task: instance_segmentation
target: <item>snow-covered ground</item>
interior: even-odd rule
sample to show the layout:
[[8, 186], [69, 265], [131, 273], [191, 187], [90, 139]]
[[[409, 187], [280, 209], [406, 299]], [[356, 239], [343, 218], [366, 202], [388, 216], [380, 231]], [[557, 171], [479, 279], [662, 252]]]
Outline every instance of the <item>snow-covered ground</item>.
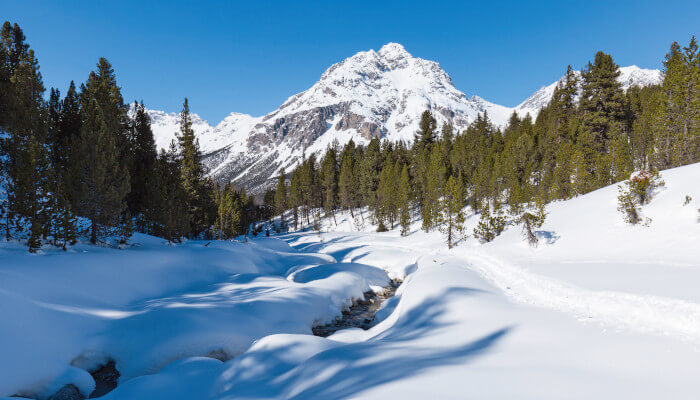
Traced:
[[[700, 196], [700, 163], [662, 172], [666, 185], [641, 212], [653, 221], [647, 227], [626, 225], [617, 210], [615, 185], [568, 201], [550, 203], [539, 246], [531, 249], [523, 241], [518, 227], [512, 227], [490, 244], [481, 245], [470, 237], [448, 251], [439, 233], [420, 232], [417, 220], [412, 234], [402, 239], [397, 230], [376, 234], [368, 224], [358, 232], [357, 224], [344, 214], [325, 221], [325, 233], [295, 233], [243, 242], [190, 242], [172, 247], [146, 236], [135, 237], [138, 245], [124, 251], [79, 245], [69, 255], [56, 251], [30, 256], [21, 248], [5, 244], [0, 250], [0, 397], [27, 390], [46, 396], [71, 381], [88, 393], [93, 379], [84, 371], [113, 358], [122, 374], [119, 385], [106, 399], [285, 399], [398, 398], [659, 399], [696, 399], [700, 377]], [[378, 324], [368, 330], [344, 329], [326, 338], [311, 336], [311, 326], [333, 319], [344, 306], [370, 288], [385, 286], [390, 278], [405, 279], [395, 297], [385, 302], [377, 315]], [[234, 357], [225, 362], [206, 356], [213, 353]], [[467, 223], [471, 229], [479, 219], [471, 214]], [[694, 200], [683, 206], [686, 195]]]

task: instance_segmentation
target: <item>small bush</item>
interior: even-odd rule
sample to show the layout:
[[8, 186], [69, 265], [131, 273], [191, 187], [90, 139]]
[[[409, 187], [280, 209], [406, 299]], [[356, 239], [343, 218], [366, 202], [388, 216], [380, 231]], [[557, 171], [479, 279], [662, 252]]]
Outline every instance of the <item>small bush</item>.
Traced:
[[535, 210], [530, 211], [526, 209], [516, 220], [517, 223], [521, 224], [523, 236], [531, 246], [536, 246], [539, 241], [533, 229], [538, 229], [544, 224], [547, 214], [545, 210], [545, 206], [543, 202], [537, 202]]
[[474, 236], [482, 243], [486, 243], [492, 241], [504, 231], [508, 223], [508, 221], [500, 207], [496, 207], [493, 215], [489, 212], [489, 208], [487, 205], [481, 213], [480, 220], [474, 230]]
[[618, 196], [618, 209], [623, 215], [625, 222], [632, 224], [638, 224], [641, 220], [641, 210], [636, 201], [634, 197], [629, 191], [624, 189], [622, 186], [618, 186], [618, 190], [620, 194]]
[[661, 178], [657, 171], [642, 171], [632, 175], [632, 177], [618, 186], [619, 195], [618, 196], [618, 209], [623, 215], [625, 222], [632, 224], [638, 224], [644, 220], [644, 226], [648, 226], [651, 222], [650, 219], [643, 220], [641, 213], [641, 206], [648, 204], [655, 194], [656, 189], [665, 186], [665, 182]]
[[665, 182], [661, 178], [657, 171], [650, 172], [648, 171], [642, 171], [633, 175], [629, 180], [625, 182], [629, 188], [629, 192], [635, 197], [639, 205], [643, 205], [648, 204], [653, 196], [656, 189], [665, 186]]
[[689, 205], [692, 200], [692, 197], [688, 195], [686, 195], [684, 201], [683, 206]]

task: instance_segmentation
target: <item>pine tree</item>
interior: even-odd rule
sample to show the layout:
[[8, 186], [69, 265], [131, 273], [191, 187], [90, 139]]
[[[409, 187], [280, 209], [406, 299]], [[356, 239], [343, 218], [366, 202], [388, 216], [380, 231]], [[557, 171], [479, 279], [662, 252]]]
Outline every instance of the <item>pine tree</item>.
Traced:
[[194, 132], [187, 98], [185, 98], [182, 110], [180, 114], [180, 132], [177, 136], [178, 144], [178, 158], [180, 163], [181, 181], [186, 194], [186, 202], [188, 210], [190, 233], [192, 237], [199, 237], [212, 226], [214, 206], [209, 189], [204, 177], [204, 170], [201, 160], [202, 156]]
[[4, 78], [0, 78], [6, 92], [2, 97], [7, 114], [0, 118], [3, 130], [8, 133], [0, 144], [0, 157], [6, 177], [3, 185], [7, 195], [8, 237], [10, 221], [14, 223], [16, 231], [23, 231], [25, 226], [29, 226], [28, 243], [30, 252], [36, 251], [41, 244], [41, 240], [50, 230], [50, 219], [47, 214], [50, 190], [50, 163], [47, 149], [48, 121], [46, 106], [43, 96], [45, 91], [38, 64], [33, 52], [25, 42], [25, 37], [20, 27], [16, 24], [12, 25], [6, 22], [0, 32], [1, 45], [6, 62], [3, 69]]
[[182, 186], [180, 167], [175, 142], [173, 142], [168, 152], [162, 151], [156, 161], [155, 176], [154, 180], [156, 197], [154, 207], [147, 209], [147, 220], [153, 224], [152, 231], [154, 235], [162, 237], [171, 242], [178, 242], [189, 233], [189, 218], [187, 206], [187, 194]]
[[389, 229], [393, 229], [398, 213], [398, 201], [397, 197], [398, 191], [398, 175], [397, 170], [398, 166], [392, 163], [391, 159], [387, 159], [380, 174], [380, 180], [377, 192], [379, 204], [378, 216], [379, 220], [389, 222]]
[[282, 169], [281, 170], [278, 177], [277, 185], [275, 189], [274, 201], [275, 211], [280, 217], [280, 228], [284, 230], [286, 223], [284, 216], [285, 212], [288, 208], [287, 189], [285, 171], [286, 170]]
[[340, 169], [338, 186], [339, 190], [339, 199], [342, 207], [349, 210], [353, 219], [354, 217], [354, 209], [356, 205], [357, 193], [358, 187], [357, 176], [354, 172], [354, 152], [350, 152], [346, 153], [344, 150]]
[[425, 110], [421, 116], [419, 124], [419, 130], [420, 131], [416, 132], [416, 136], [414, 139], [414, 143], [418, 143], [419, 145], [424, 147], [428, 147], [433, 144], [437, 140], [436, 136], [437, 122], [429, 110]]
[[[579, 111], [581, 115], [581, 130], [577, 139], [578, 145], [582, 149], [587, 164], [587, 168], [592, 175], [596, 175], [597, 185], [603, 185], [611, 183], [606, 169], [606, 165], [614, 156], [604, 157], [608, 152], [612, 141], [617, 140], [619, 144], [629, 141], [625, 117], [627, 105], [625, 97], [620, 84], [617, 80], [620, 74], [618, 65], [614, 63], [611, 56], [600, 51], [596, 54], [594, 64], [589, 63], [586, 69], [582, 73], [583, 83]], [[618, 146], [619, 151], [628, 151], [628, 146]]]
[[128, 171], [120, 162], [120, 157], [115, 132], [109, 130], [103, 118], [103, 114], [97, 100], [93, 98], [82, 107], [83, 121], [79, 135], [71, 146], [73, 160], [71, 176], [75, 178], [75, 188], [74, 197], [80, 214], [91, 220], [90, 240], [93, 244], [97, 242], [102, 233], [104, 226], [114, 226], [118, 224], [120, 214], [125, 208], [124, 199], [129, 189], [129, 178]]
[[302, 189], [302, 171], [300, 167], [297, 167], [292, 173], [290, 181], [288, 202], [289, 200], [288, 206], [292, 209], [294, 228], [294, 230], [298, 230], [299, 226], [299, 207], [303, 204]]
[[335, 146], [328, 148], [321, 163], [320, 174], [321, 184], [323, 192], [323, 206], [326, 216], [331, 215], [333, 216], [334, 222], [338, 223], [335, 218], [335, 209], [337, 208], [338, 198], [338, 176], [339, 174], [337, 158], [337, 151]]
[[662, 88], [663, 94], [663, 114], [658, 121], [656, 146], [659, 150], [658, 162], [657, 167], [662, 168], [683, 165], [700, 159], [700, 65], [697, 41], [693, 35], [688, 46], [682, 49], [678, 43], [674, 42], [664, 62], [665, 72]]
[[474, 230], [474, 235], [480, 242], [485, 243], [492, 241], [504, 231], [508, 224], [508, 221], [500, 204], [496, 203], [493, 214], [490, 211], [490, 206], [488, 205], [482, 208], [480, 219]]
[[237, 193], [231, 184], [226, 184], [218, 195], [218, 215], [216, 223], [216, 227], [219, 239], [226, 239], [234, 237], [244, 232], [247, 221], [244, 216], [246, 203], [245, 195], [241, 193]]
[[525, 207], [522, 212], [518, 211], [520, 214], [515, 220], [515, 222], [521, 224], [523, 236], [531, 246], [536, 246], [539, 241], [534, 231], [534, 229], [540, 228], [544, 223], [547, 215], [544, 202], [539, 199], [535, 203], [534, 210]]
[[148, 115], [143, 104], [134, 103], [133, 110], [133, 117], [130, 125], [130, 144], [131, 154], [130, 191], [126, 198], [129, 214], [136, 217], [139, 230], [147, 231], [145, 216], [148, 208], [155, 206], [155, 175], [157, 153], [149, 116]]
[[397, 205], [399, 212], [399, 219], [401, 227], [401, 235], [406, 236], [410, 231], [410, 226], [411, 218], [410, 214], [411, 202], [411, 192], [410, 179], [407, 165], [403, 165], [399, 179], [397, 190]]
[[444, 195], [439, 205], [438, 224], [440, 231], [445, 235], [448, 246], [448, 248], [452, 248], [456, 237], [464, 230], [464, 225], [465, 219], [463, 211], [465, 204], [465, 197], [463, 185], [463, 180], [461, 176], [457, 178], [450, 176], [445, 185]]
[[438, 214], [438, 205], [439, 200], [442, 195], [445, 182], [446, 167], [439, 147], [434, 146], [430, 152], [428, 167], [426, 174], [424, 194], [424, 203], [422, 206], [423, 228], [425, 231], [429, 231], [436, 226]]

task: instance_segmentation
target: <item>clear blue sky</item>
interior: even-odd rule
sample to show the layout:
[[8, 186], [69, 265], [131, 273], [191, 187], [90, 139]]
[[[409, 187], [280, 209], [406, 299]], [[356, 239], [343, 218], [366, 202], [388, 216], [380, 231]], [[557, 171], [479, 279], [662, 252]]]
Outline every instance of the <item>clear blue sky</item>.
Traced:
[[415, 56], [438, 61], [451, 76], [456, 87], [470, 96], [476, 94], [495, 103], [511, 106], [562, 75], [568, 63], [580, 69], [598, 49], [611, 53], [618, 64], [658, 69], [672, 40], [686, 44], [692, 34], [700, 34], [700, 1], [541, 1], [536, 3], [501, 1], [456, 2], [430, 1], [248, 1], [67, 1], [0, 0], [0, 18], [20, 23], [39, 58], [46, 87], [56, 86], [64, 93], [69, 81], [83, 82], [101, 55], [113, 63], [126, 100], [143, 99], [147, 107], [178, 112], [184, 96], [189, 97], [192, 110], [215, 125], [232, 111], [262, 115], [277, 108], [286, 98], [311, 86], [329, 66], [361, 50], [378, 49], [389, 41], [401, 43]]

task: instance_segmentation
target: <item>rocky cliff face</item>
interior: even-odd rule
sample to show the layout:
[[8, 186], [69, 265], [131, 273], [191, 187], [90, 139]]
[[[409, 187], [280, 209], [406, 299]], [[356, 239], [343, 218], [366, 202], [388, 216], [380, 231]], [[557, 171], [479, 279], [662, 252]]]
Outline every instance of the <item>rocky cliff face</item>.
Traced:
[[[454, 87], [450, 77], [438, 63], [411, 56], [400, 44], [389, 43], [377, 51], [371, 50], [359, 53], [331, 66], [311, 88], [290, 98], [276, 110], [262, 117], [233, 113], [214, 128], [195, 116], [194, 128], [205, 156], [205, 163], [211, 176], [220, 181], [231, 181], [246, 188], [253, 193], [260, 193], [282, 167], [288, 171], [301, 161], [302, 155], [325, 151], [326, 147], [336, 141], [341, 145], [351, 140], [363, 144], [376, 137], [396, 141], [412, 141], [421, 114], [426, 108], [431, 110], [440, 124], [450, 122], [458, 129], [466, 127], [480, 113], [486, 112], [495, 124], [504, 125], [512, 113], [536, 115], [539, 110], [550, 101], [557, 82], [542, 88], [518, 106], [512, 108], [494, 104], [475, 96], [468, 98]], [[177, 130], [177, 115], [151, 111], [157, 146], [166, 148]], [[633, 66], [621, 68], [623, 87], [661, 83], [661, 73], [656, 70], [644, 70]]]

